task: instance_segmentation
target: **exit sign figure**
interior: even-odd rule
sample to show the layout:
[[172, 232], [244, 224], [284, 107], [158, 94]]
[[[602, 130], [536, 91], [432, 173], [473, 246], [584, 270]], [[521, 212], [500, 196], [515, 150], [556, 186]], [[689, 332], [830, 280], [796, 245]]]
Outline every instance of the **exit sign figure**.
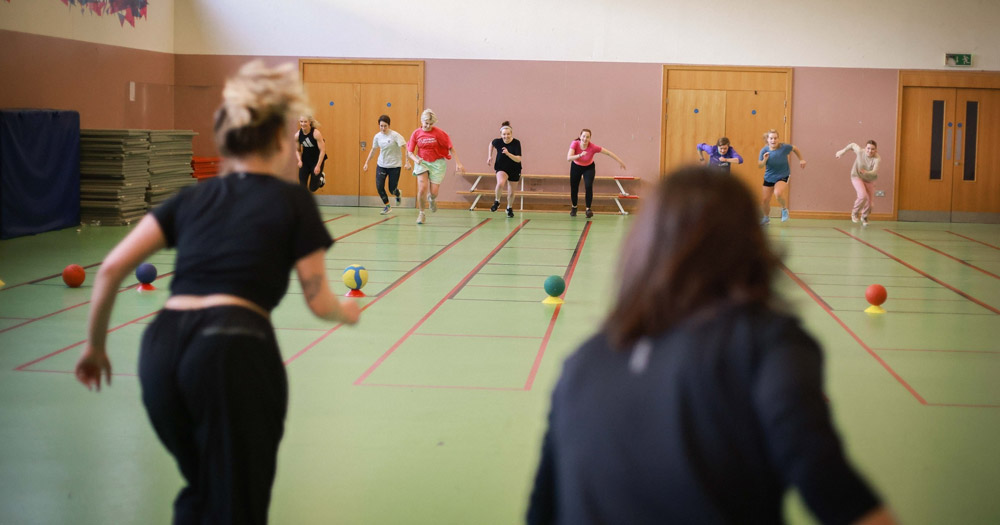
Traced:
[[945, 56], [945, 66], [972, 66], [972, 54], [946, 53]]

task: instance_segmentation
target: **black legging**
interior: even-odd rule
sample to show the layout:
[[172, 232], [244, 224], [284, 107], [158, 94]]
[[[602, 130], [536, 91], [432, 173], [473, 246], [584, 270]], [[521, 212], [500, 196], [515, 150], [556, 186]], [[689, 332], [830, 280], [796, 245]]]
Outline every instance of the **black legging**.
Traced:
[[585, 184], [585, 203], [587, 208], [590, 208], [593, 200], [593, 187], [596, 171], [596, 162], [586, 166], [581, 166], [571, 161], [570, 181], [571, 189], [571, 194], [570, 194], [572, 206], [576, 207], [578, 203], [578, 197], [579, 185], [582, 177]]
[[[395, 195], [397, 190], [401, 169], [400, 167], [387, 167], [377, 166], [376, 173], [376, 186], [378, 193], [382, 200], [383, 204], [388, 205], [389, 201], [388, 195]], [[389, 190], [387, 195], [385, 188], [385, 180], [388, 175]]]
[[[301, 186], [306, 187], [309, 191], [314, 192], [320, 187], [320, 180], [319, 176], [315, 175], [314, 171], [316, 164], [303, 159], [303, 166], [299, 170], [299, 181]], [[322, 174], [324, 170], [326, 157], [325, 156], [320, 166], [320, 173]]]

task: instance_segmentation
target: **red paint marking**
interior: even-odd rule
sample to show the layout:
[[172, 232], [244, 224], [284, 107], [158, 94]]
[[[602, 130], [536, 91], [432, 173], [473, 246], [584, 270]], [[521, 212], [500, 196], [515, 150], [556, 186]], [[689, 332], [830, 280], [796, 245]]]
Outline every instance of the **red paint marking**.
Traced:
[[893, 369], [870, 347], [841, 320], [833, 311], [825, 301], [821, 298], [805, 283], [793, 272], [786, 265], [782, 264], [780, 266], [783, 272], [796, 283], [811, 297], [871, 356], [893, 377], [902, 385], [923, 405], [928, 405], [927, 401]]
[[929, 406], [944, 407], [951, 407], [974, 408], [1000, 408], [1000, 405], [988, 404], [963, 404], [941, 403], [930, 403]]
[[885, 231], [930, 250], [978, 271], [993, 278], [1000, 280], [1000, 276], [997, 275], [977, 266], [971, 264], [961, 259], [955, 257], [943, 251], [937, 249], [911, 238], [886, 228]]
[[[17, 284], [0, 287], [0, 292], [26, 285], [33, 284], [47, 280], [56, 278], [62, 276], [62, 273], [52, 275]], [[103, 261], [91, 264], [81, 267], [85, 269], [94, 267], [99, 265], [103, 263]]]
[[[382, 291], [371, 301], [361, 308], [362, 312], [367, 309], [391, 291], [399, 286], [417, 272], [439, 257], [491, 220], [485, 219], [452, 242], [425, 260], [419, 265], [402, 276], [390, 286]], [[283, 362], [286, 366], [300, 357], [320, 342], [342, 326], [342, 324], [338, 324], [328, 330], [321, 336], [298, 352]]]
[[349, 216], [349, 214], [343, 214], [343, 215], [323, 221], [325, 223], [331, 222], [345, 217]]
[[[23, 364], [13, 369], [16, 371], [25, 371], [24, 369], [32, 365], [57, 355], [73, 348], [84, 344], [87, 340], [82, 340], [77, 342], [36, 359]], [[156, 314], [161, 310], [158, 310], [153, 312], [129, 321], [109, 330], [108, 333], [110, 333], [149, 317]]]
[[523, 336], [501, 335], [466, 334], [452, 334], [430, 333], [414, 333], [414, 336], [444, 337], [460, 337], [483, 338], [509, 338], [532, 339], [541, 339], [541, 336]]
[[425, 322], [448, 300], [458, 293], [465, 284], [474, 277], [477, 272], [491, 259], [496, 255], [499, 251], [517, 232], [521, 230], [528, 220], [524, 220], [513, 230], [495, 247], [493, 251], [482, 260], [447, 294], [436, 304], [415, 324], [368, 368], [359, 378], [355, 380], [354, 385], [360, 385], [393, 353], [410, 337], [414, 334], [421, 325]]
[[397, 217], [392, 216], [373, 223], [352, 231], [348, 233], [335, 238], [334, 237], [334, 241], [338, 241], [344, 238], [364, 230], [393, 219]]
[[[555, 307], [538, 352], [536, 356], [523, 389], [527, 391], [531, 389], [543, 358], [562, 305], [561, 303]], [[560, 297], [564, 298], [568, 289], [580, 257], [582, 250], [590, 229], [593, 223], [588, 222], [582, 232], [570, 263], [564, 275], [564, 280], [566, 284], [566, 289]]]
[[972, 302], [981, 306], [997, 314], [1000, 314], [1000, 310], [981, 301], [950, 285], [913, 266], [881, 249], [857, 237], [838, 228], [833, 228], [836, 230], [879, 252], [895, 261], [916, 272], [926, 277], [932, 281], [948, 289]]
[[950, 231], [945, 232], [957, 236], [970, 241], [978, 243], [997, 250], [1000, 250], [1000, 247], [991, 244], [969, 237]]

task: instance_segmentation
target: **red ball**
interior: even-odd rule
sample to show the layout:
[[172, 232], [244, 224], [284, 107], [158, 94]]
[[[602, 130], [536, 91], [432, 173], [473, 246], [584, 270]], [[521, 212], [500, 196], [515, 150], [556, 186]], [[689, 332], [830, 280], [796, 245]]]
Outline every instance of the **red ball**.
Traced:
[[62, 271], [62, 278], [66, 285], [72, 288], [77, 288], [84, 282], [86, 275], [84, 268], [76, 264], [70, 264]]
[[865, 296], [866, 300], [872, 305], [879, 306], [883, 304], [887, 298], [887, 291], [882, 285], [876, 284], [872, 284], [866, 289]]

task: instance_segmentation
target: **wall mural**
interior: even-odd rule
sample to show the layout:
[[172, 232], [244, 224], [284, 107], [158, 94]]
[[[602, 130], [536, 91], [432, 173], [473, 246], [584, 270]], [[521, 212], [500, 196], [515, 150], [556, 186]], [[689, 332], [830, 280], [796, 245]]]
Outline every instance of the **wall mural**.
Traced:
[[[88, 11], [99, 16], [110, 15], [117, 15], [121, 26], [127, 21], [134, 28], [136, 19], [147, 18], [147, 10], [148, 0], [60, 0], [65, 6], [80, 6], [81, 15]], [[6, 0], [8, 4], [12, 0]]]

